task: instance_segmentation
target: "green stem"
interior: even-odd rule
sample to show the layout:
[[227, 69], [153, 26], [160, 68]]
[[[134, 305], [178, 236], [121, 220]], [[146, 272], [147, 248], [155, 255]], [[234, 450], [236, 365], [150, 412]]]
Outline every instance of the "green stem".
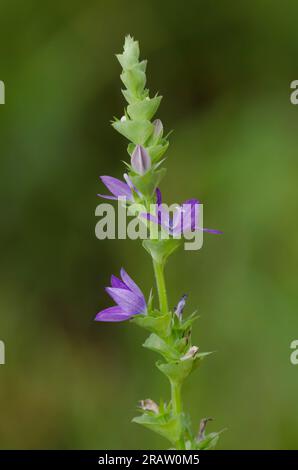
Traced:
[[163, 263], [159, 263], [153, 259], [153, 263], [155, 276], [157, 288], [161, 313], [165, 313], [164, 314], [168, 312], [168, 305], [167, 294], [164, 275], [164, 265]]
[[[180, 424], [180, 432], [182, 435], [182, 427], [181, 418], [182, 408], [181, 389], [181, 385], [175, 382], [171, 382], [171, 392], [172, 412], [174, 417], [175, 415]], [[177, 450], [182, 450], [185, 448], [184, 443], [183, 436], [181, 435], [179, 440], [175, 443], [175, 446]]]
[[173, 412], [175, 415], [179, 415], [182, 411], [181, 394], [181, 387], [179, 384], [172, 382], [171, 383], [171, 388], [172, 404]]
[[[166, 287], [164, 275], [164, 263], [159, 263], [153, 259], [153, 263], [156, 282], [159, 300], [160, 312], [164, 314], [168, 312], [168, 304]], [[180, 430], [182, 430], [181, 416], [182, 410], [181, 385], [171, 380], [171, 393], [172, 413], [174, 417], [176, 417], [180, 424]], [[182, 437], [175, 443], [175, 447], [179, 450], [184, 449], [184, 442]]]

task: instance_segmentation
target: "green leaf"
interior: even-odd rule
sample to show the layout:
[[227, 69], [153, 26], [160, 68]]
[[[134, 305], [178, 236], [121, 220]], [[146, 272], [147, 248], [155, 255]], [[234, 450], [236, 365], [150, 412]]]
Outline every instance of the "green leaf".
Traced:
[[137, 145], [137, 144], [144, 145], [144, 144], [154, 129], [154, 127], [151, 122], [146, 120], [142, 121], [133, 121], [129, 120], [123, 121], [118, 120], [111, 123], [114, 129]]
[[166, 416], [157, 416], [145, 414], [140, 416], [133, 418], [132, 422], [140, 424], [153, 431], [166, 438], [173, 444], [179, 440], [180, 436], [180, 416], [171, 417], [170, 415]]
[[169, 146], [169, 142], [166, 141], [165, 143], [161, 144], [153, 145], [148, 147], [147, 150], [150, 156], [152, 161], [155, 162], [159, 161], [162, 157], [168, 148]]
[[123, 83], [132, 95], [136, 96], [140, 96], [145, 86], [146, 82], [146, 75], [144, 71], [144, 67], [142, 63], [136, 65], [132, 68], [123, 71], [120, 77]]
[[135, 41], [134, 38], [129, 35], [128, 34], [125, 38], [124, 49], [122, 54], [117, 54], [116, 56], [120, 63], [123, 69], [131, 68], [132, 67], [138, 63], [138, 61], [140, 53], [139, 45], [138, 41]]
[[132, 104], [127, 107], [127, 111], [131, 119], [136, 120], [149, 120], [153, 117], [157, 110], [160, 104], [162, 98], [161, 96], [156, 96], [150, 100], [148, 97], [141, 101], [138, 101]]
[[179, 353], [175, 348], [170, 345], [164, 340], [156, 334], [152, 333], [147, 339], [144, 343], [143, 346], [144, 347], [151, 350], [161, 354], [167, 361], [176, 360], [179, 358]]
[[153, 195], [162, 178], [163, 178], [166, 172], [166, 168], [163, 168], [155, 172], [153, 169], [149, 171], [144, 175], [131, 174], [129, 175], [131, 180], [138, 190], [146, 197], [151, 198]]
[[143, 246], [156, 262], [160, 263], [164, 263], [167, 259], [173, 252], [177, 250], [182, 243], [182, 239], [171, 238], [167, 239], [163, 239], [153, 240], [148, 239], [143, 241]]
[[130, 156], [131, 156], [136, 146], [135, 144], [131, 143], [129, 143], [127, 147], [127, 151]]
[[144, 328], [150, 331], [158, 334], [163, 337], [167, 337], [170, 333], [171, 321], [171, 315], [168, 313], [162, 315], [156, 311], [156, 314], [141, 315], [141, 314], [133, 316], [131, 321], [139, 326]]
[[184, 337], [176, 339], [175, 343], [175, 347], [177, 351], [181, 354], [185, 354], [187, 352], [186, 349], [188, 345], [186, 337]]
[[168, 363], [161, 363], [159, 360], [156, 364], [159, 370], [167, 376], [170, 381], [181, 384], [184, 380], [191, 372], [193, 368], [193, 359], [188, 359], [190, 360]]
[[201, 317], [195, 311], [194, 313], [184, 319], [183, 317], [181, 323], [178, 318], [178, 320], [175, 325], [175, 329], [182, 331], [186, 331], [187, 330], [191, 327], [195, 320], [196, 320]]
[[121, 91], [124, 97], [129, 104], [132, 104], [138, 101], [138, 98], [131, 93], [130, 92], [129, 90], [123, 89]]
[[209, 433], [209, 434], [205, 436], [205, 438], [197, 443], [196, 446], [198, 450], [210, 450], [215, 448], [218, 442], [219, 438], [219, 433], [215, 432], [213, 433]]
[[186, 377], [188, 377], [193, 370], [198, 367], [202, 360], [208, 355], [213, 354], [210, 352], [203, 353], [197, 354], [194, 358], [190, 358], [186, 360], [168, 363], [161, 363], [159, 360], [156, 364], [159, 370], [160, 370], [167, 376], [169, 380], [180, 384], [184, 381]]
[[121, 91], [128, 104], [133, 104], [137, 102], [141, 99], [142, 100], [149, 96], [149, 90], [147, 89], [145, 89], [137, 96], [133, 94], [128, 90], [124, 89], [121, 90]]

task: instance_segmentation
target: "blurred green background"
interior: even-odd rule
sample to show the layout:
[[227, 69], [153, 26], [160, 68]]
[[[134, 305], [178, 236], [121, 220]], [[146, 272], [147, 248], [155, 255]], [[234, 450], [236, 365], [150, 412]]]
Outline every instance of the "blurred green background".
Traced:
[[297, 142], [298, 108], [290, 103], [290, 82], [298, 78], [297, 2], [223, 1], [77, 1], [2, 0], [0, 10], [0, 79], [6, 83], [6, 105], [0, 107], [1, 187], [0, 339], [6, 343], [6, 365], [0, 367], [0, 448], [144, 448], [163, 448], [168, 442], [131, 422], [139, 398], [168, 399], [168, 383], [154, 367], [155, 354], [140, 347], [146, 332], [131, 324], [102, 324], [92, 321], [97, 311], [112, 304], [102, 289], [123, 265], [148, 295], [154, 281], [149, 257], [136, 241], [99, 241], [94, 237], [96, 194], [104, 190], [98, 178], [103, 173], [121, 177], [127, 142], [109, 126], [109, 119], [122, 114], [124, 103], [120, 90], [120, 67], [113, 54], [121, 51], [125, 34], [130, 33], [140, 41], [142, 58], [148, 58], [148, 84], [152, 92], [158, 91], [164, 96], [159, 114], [167, 130], [173, 129], [167, 163], [168, 173], [161, 187], [168, 202], [177, 202], [196, 196], [204, 203], [204, 225], [224, 230], [224, 236], [205, 236], [203, 249], [198, 252], [179, 252], [169, 260], [167, 275], [170, 303], [173, 307], [182, 293], [189, 292], [188, 313], [198, 308], [201, 318], [195, 327], [194, 338], [201, 349], [217, 351], [187, 383], [184, 390], [185, 408], [191, 412], [194, 426], [205, 416], [215, 417], [208, 430], [229, 429], [221, 436], [219, 448], [298, 449], [298, 367], [290, 364], [290, 342], [298, 337], [297, 261], [298, 257], [297, 230]]

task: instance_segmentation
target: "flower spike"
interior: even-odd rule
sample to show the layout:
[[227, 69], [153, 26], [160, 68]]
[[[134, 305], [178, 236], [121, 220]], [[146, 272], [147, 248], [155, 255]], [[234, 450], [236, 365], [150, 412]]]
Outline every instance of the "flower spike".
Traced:
[[[163, 167], [165, 159], [164, 155], [169, 146], [168, 133], [164, 136], [164, 127], [160, 119], [154, 117], [160, 105], [162, 97], [157, 94], [152, 96], [146, 86], [146, 60], [140, 60], [139, 43], [130, 35], [125, 38], [123, 52], [116, 56], [122, 68], [120, 77], [124, 86], [122, 92], [127, 104], [121, 117], [112, 121], [113, 128], [128, 140], [127, 152], [131, 162], [124, 162], [127, 168], [122, 181], [111, 176], [102, 176], [101, 180], [110, 193], [101, 197], [114, 200], [125, 197], [128, 206], [133, 212], [132, 202], [138, 206], [137, 217], [145, 219], [158, 225], [154, 228], [144, 220], [137, 220], [143, 227], [156, 229], [153, 237], [143, 241], [143, 246], [149, 253], [152, 259], [157, 290], [158, 306], [150, 293], [147, 304], [141, 289], [122, 267], [119, 276], [111, 275], [110, 286], [105, 289], [115, 304], [97, 313], [95, 320], [99, 322], [118, 322], [129, 320], [151, 332], [143, 346], [161, 355], [162, 360], [155, 363], [157, 367], [168, 379], [171, 387], [171, 399], [166, 401], [160, 400], [159, 404], [150, 399], [141, 400], [139, 404], [141, 415], [133, 419], [133, 422], [143, 425], [167, 439], [170, 443], [170, 447], [177, 450], [197, 450], [214, 448], [220, 433], [205, 434], [206, 425], [210, 418], [203, 419], [200, 424], [199, 434], [192, 431], [189, 419], [184, 410], [181, 393], [183, 382], [209, 353], [200, 351], [198, 347], [192, 344], [192, 325], [197, 316], [193, 314], [185, 318], [184, 311], [187, 295], [182, 296], [172, 312], [169, 307], [164, 271], [167, 259], [181, 244], [181, 234], [186, 238], [194, 232], [201, 231], [218, 234], [223, 232], [216, 230], [200, 227], [200, 202], [196, 199], [188, 199], [182, 204], [170, 208], [162, 203], [162, 195], [159, 188], [166, 171]], [[175, 268], [178, 276], [179, 268]]]

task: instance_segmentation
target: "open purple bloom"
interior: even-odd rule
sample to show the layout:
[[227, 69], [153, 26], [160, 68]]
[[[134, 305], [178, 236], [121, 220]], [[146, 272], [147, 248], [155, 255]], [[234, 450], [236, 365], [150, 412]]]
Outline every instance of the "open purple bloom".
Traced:
[[133, 316], [142, 313], [146, 313], [146, 302], [143, 293], [137, 285], [126, 272], [122, 267], [119, 275], [121, 275], [121, 279], [113, 275], [111, 277], [111, 287], [107, 287], [105, 290], [115, 302], [118, 305], [104, 309], [97, 314], [95, 318], [96, 321], [114, 322], [124, 321], [129, 319]]
[[128, 200], [133, 201], [133, 197], [132, 186], [127, 183], [120, 180], [116, 178], [109, 176], [101, 176], [100, 178], [103, 183], [111, 193], [113, 195], [105, 195], [99, 194], [97, 195], [103, 198], [113, 200], [117, 200], [119, 196], [120, 197], [126, 197]]
[[169, 211], [167, 206], [162, 204], [162, 196], [160, 191], [158, 188], [156, 192], [157, 196], [157, 210], [155, 215], [151, 214], [141, 214], [148, 220], [161, 226], [167, 233], [173, 237], [188, 233], [187, 232], [200, 230], [215, 234], [220, 234], [223, 232], [213, 229], [203, 228], [199, 226], [199, 210], [200, 202], [196, 199], [190, 199], [183, 202], [182, 205], [176, 205], [174, 211]]

